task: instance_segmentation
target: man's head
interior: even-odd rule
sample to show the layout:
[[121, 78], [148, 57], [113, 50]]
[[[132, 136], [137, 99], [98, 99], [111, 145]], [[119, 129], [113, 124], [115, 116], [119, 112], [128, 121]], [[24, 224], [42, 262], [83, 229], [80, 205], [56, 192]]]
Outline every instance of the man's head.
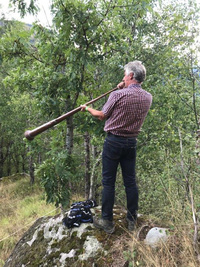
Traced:
[[143, 64], [139, 61], [132, 61], [134, 62], [130, 62], [124, 66], [125, 75], [123, 80], [125, 83], [125, 87], [126, 87], [133, 83], [141, 83], [145, 80], [146, 76], [146, 69]]

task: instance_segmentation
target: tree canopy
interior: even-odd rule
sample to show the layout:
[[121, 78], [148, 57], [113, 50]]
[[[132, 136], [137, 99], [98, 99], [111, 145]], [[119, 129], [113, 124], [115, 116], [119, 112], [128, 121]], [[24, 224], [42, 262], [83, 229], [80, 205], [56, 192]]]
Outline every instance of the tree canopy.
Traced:
[[[153, 95], [153, 103], [139, 138], [137, 171], [139, 179], [139, 186], [143, 188], [140, 201], [144, 210], [153, 208], [158, 198], [161, 204], [168, 203], [168, 187], [173, 192], [179, 192], [179, 197], [183, 202], [189, 181], [194, 185], [195, 191], [199, 191], [195, 148], [196, 132], [199, 128], [200, 105], [199, 84], [199, 45], [198, 32], [199, 6], [193, 1], [162, 3], [158, 1], [117, 0], [107, 1], [53, 0], [51, 7], [53, 18], [52, 27], [46, 28], [36, 23], [29, 27], [21, 22], [1, 20], [0, 61], [1, 66], [0, 79], [0, 177], [16, 172], [28, 172], [36, 170], [47, 192], [47, 201], [64, 204], [68, 203], [71, 191], [75, 188], [83, 194], [97, 196], [101, 177], [100, 157], [104, 133], [103, 124], [84, 113], [77, 114], [37, 137], [31, 142], [23, 140], [24, 130], [31, 129], [59, 116], [115, 87], [123, 78], [123, 66], [134, 59], [141, 60], [147, 68], [147, 78], [142, 87]], [[10, 0], [23, 16], [27, 13], [38, 13], [37, 1], [30, 1], [30, 6], [23, 0]], [[94, 108], [101, 109], [106, 100], [106, 97], [94, 104]], [[123, 193], [119, 189], [118, 200], [123, 199]], [[188, 181], [182, 173], [190, 173]], [[180, 151], [180, 144], [183, 144], [183, 152]], [[184, 157], [184, 170], [181, 163]], [[153, 198], [151, 192], [156, 192]]]

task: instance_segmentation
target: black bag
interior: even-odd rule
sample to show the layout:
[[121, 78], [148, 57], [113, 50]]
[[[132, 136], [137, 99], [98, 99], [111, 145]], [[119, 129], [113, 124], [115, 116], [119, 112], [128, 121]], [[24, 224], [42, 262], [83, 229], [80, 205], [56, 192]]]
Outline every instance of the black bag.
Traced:
[[82, 201], [73, 203], [71, 206], [71, 208], [67, 216], [63, 219], [63, 223], [66, 227], [71, 228], [75, 226], [75, 227], [79, 227], [82, 222], [84, 223], [88, 223], [88, 222], [92, 223], [93, 221], [92, 213], [91, 212], [90, 208], [96, 207], [97, 206], [95, 201], [93, 200], [89, 200], [85, 201]]

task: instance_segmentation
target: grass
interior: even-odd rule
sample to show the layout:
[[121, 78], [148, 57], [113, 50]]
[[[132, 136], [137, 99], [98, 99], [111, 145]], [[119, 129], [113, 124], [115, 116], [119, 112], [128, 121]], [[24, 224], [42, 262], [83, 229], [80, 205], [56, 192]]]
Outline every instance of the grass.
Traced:
[[0, 246], [0, 267], [4, 265], [5, 261], [9, 256], [17, 242], [36, 220], [41, 217], [46, 215], [51, 216], [56, 214], [60, 212], [60, 210], [56, 209], [54, 205], [46, 204], [44, 193], [37, 181], [35, 183], [33, 186], [30, 185], [29, 176], [17, 174], [10, 177], [4, 177], [0, 183]]
[[[176, 220], [170, 221], [165, 221], [160, 218], [154, 218], [151, 216], [144, 221], [143, 226], [136, 228], [137, 232], [132, 235], [129, 241], [129, 249], [124, 252], [124, 256], [129, 263], [129, 267], [139, 266], [140, 267], [182, 267], [200, 267], [200, 260], [199, 256], [200, 250], [200, 238], [198, 238], [197, 246], [195, 250], [194, 243], [194, 224], [191, 216], [185, 216], [184, 211], [181, 216], [178, 214], [173, 214], [173, 218], [176, 218]], [[168, 228], [168, 238], [166, 242], [160, 242], [157, 246], [153, 248], [145, 243], [144, 239], [146, 235], [145, 226]]]
[[152, 248], [140, 240], [133, 237], [130, 243], [130, 248], [129, 252], [125, 255], [129, 261], [129, 266], [161, 267], [196, 267], [200, 266], [194, 251], [192, 241], [192, 237], [188, 231], [188, 227], [184, 227], [184, 229], [179, 229], [171, 235], [169, 236], [168, 241], [164, 243], [160, 243], [156, 248]]
[[[123, 246], [118, 243], [116, 249], [116, 260], [123, 262], [123, 257], [129, 264], [125, 266], [154, 267], [195, 267], [200, 266], [200, 261], [198, 261], [194, 248], [193, 240], [194, 232], [194, 226], [192, 217], [190, 204], [186, 205], [185, 211], [179, 212], [179, 205], [178, 201], [174, 199], [173, 205], [169, 206], [170, 212], [170, 216], [166, 217], [170, 220], [165, 222], [162, 219], [153, 217], [152, 215], [146, 216], [133, 234], [128, 234], [128, 238], [124, 242]], [[30, 184], [28, 176], [20, 175], [16, 175], [11, 177], [5, 177], [0, 183], [0, 267], [2, 267], [18, 241], [23, 235], [37, 219], [48, 214], [52, 216], [60, 212], [59, 208], [56, 210], [54, 205], [47, 205], [44, 197], [44, 193], [37, 181], [33, 187]], [[152, 248], [144, 243], [145, 234], [140, 233], [143, 238], [138, 238], [138, 233], [144, 225], [148, 225], [169, 228], [169, 237], [167, 243], [161, 243], [157, 248]], [[72, 202], [80, 201], [83, 198], [78, 194], [74, 194], [73, 197]], [[198, 241], [198, 245], [200, 244], [200, 238]], [[198, 246], [199, 251], [200, 251], [200, 246]]]

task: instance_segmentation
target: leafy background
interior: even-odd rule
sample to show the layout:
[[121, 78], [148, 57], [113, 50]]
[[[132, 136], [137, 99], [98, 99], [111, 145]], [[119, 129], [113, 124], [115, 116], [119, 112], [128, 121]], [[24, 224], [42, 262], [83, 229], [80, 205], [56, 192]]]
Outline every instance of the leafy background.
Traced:
[[[173, 1], [169, 2], [153, 1], [121, 0], [105, 1], [53, 0], [51, 8], [53, 16], [53, 24], [49, 29], [35, 23], [30, 27], [18, 21], [7, 21], [2, 17], [0, 23], [0, 144], [0, 177], [5, 177], [18, 173], [28, 173], [30, 177], [30, 187], [37, 185], [44, 189], [47, 202], [67, 209], [75, 194], [84, 199], [92, 196], [100, 205], [101, 187], [101, 154], [104, 135], [103, 124], [86, 113], [78, 113], [43, 133], [30, 142], [24, 139], [25, 130], [32, 129], [65, 113], [115, 87], [123, 78], [123, 65], [134, 59], [141, 60], [147, 68], [147, 78], [142, 87], [153, 95], [153, 103], [138, 139], [137, 164], [137, 176], [140, 193], [140, 212], [176, 223], [185, 220], [195, 225], [199, 210], [199, 145], [197, 141], [199, 126], [200, 105], [199, 82], [199, 40], [198, 36], [199, 4], [194, 1]], [[22, 15], [37, 12], [36, 5], [38, 1], [30, 1], [30, 6], [24, 5], [24, 1], [12, 0], [11, 2], [18, 7]], [[125, 206], [124, 193], [120, 170], [116, 186], [116, 203]], [[93, 104], [94, 108], [101, 109], [107, 98], [106, 97]]]

